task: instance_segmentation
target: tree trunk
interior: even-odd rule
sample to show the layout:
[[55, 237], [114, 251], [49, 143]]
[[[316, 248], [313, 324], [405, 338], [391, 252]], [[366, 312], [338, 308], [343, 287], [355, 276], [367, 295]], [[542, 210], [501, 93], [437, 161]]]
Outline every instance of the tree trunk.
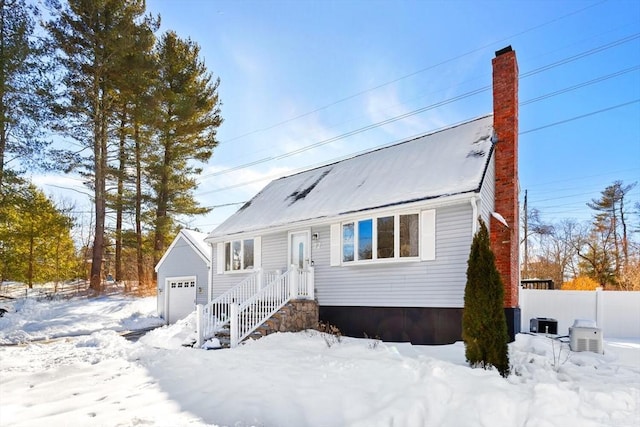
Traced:
[[115, 280], [118, 281], [122, 280], [122, 237], [123, 209], [124, 189], [124, 185], [126, 169], [126, 152], [125, 147], [126, 135], [125, 131], [126, 121], [126, 104], [122, 106], [120, 125], [119, 156], [119, 167], [117, 179], [117, 193], [115, 206], [116, 210], [115, 248]]
[[[95, 196], [96, 218], [90, 281], [90, 286], [93, 291], [98, 293], [102, 293], [102, 263], [104, 252], [104, 239], [106, 208], [106, 182], [105, 177], [107, 161], [106, 118], [104, 104], [105, 90], [101, 87], [97, 87], [96, 93], [94, 114], [94, 157], [95, 179]], [[99, 85], [99, 79], [96, 75], [95, 85]]]
[[[162, 256], [165, 249], [166, 230], [168, 218], [167, 219], [168, 202], [167, 197], [169, 181], [168, 172], [168, 166], [170, 163], [170, 155], [165, 146], [163, 164], [161, 167], [161, 172], [160, 185], [158, 189], [155, 226], [154, 247], [154, 265], [156, 265]], [[154, 269], [153, 280], [157, 281], [157, 275]]]
[[28, 288], [31, 289], [33, 288], [34, 262], [34, 235], [33, 224], [31, 224], [31, 228], [29, 238], [29, 253], [28, 272], [27, 277], [28, 275]]
[[136, 184], [135, 209], [135, 218], [136, 238], [137, 246], [136, 250], [137, 270], [139, 287], [144, 287], [146, 280], [144, 269], [143, 250], [142, 227], [142, 158], [139, 128], [138, 124], [136, 122], [134, 129], [135, 150]]
[[628, 267], [629, 258], [628, 247], [627, 226], [624, 217], [624, 197], [625, 193], [623, 191], [620, 201], [620, 217], [623, 230], [622, 243], [623, 249], [624, 265], [625, 271]]
[[[5, 68], [3, 65], [0, 69], [0, 191], [2, 190], [4, 170], [6, 143], [6, 131], [7, 127], [5, 122], [6, 118], [5, 89], [6, 81]], [[2, 21], [0, 24], [0, 28], [4, 34], [5, 28], [4, 22], [5, 18], [4, 14], [5, 12], [5, 0], [0, 0], [0, 18]], [[3, 33], [0, 37], [0, 58], [5, 58], [5, 37]]]

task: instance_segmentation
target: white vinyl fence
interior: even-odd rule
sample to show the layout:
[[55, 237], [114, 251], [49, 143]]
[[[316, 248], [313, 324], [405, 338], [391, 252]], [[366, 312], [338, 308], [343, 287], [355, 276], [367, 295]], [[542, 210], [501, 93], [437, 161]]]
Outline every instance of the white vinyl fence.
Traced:
[[519, 299], [521, 311], [521, 330], [525, 332], [529, 331], [529, 323], [531, 318], [552, 318], [558, 320], [558, 335], [568, 335], [568, 329], [576, 319], [594, 320], [602, 330], [605, 337], [628, 338], [640, 338], [640, 292], [604, 291], [600, 289], [593, 291], [570, 291], [552, 290], [520, 289]]

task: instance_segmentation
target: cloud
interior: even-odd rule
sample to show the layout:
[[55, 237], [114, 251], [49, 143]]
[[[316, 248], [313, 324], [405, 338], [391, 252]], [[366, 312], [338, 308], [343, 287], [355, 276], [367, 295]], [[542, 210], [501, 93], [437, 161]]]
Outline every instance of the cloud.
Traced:
[[[449, 124], [439, 110], [428, 110], [422, 113], [417, 114], [413, 114], [414, 111], [427, 105], [429, 101], [406, 103], [400, 99], [397, 86], [390, 85], [379, 89], [369, 92], [365, 100], [365, 109], [372, 124], [391, 120], [391, 122], [382, 126], [382, 130], [396, 138], [403, 138], [426, 132], [430, 130], [440, 128]], [[406, 116], [398, 120], [394, 118]]]
[[92, 194], [90, 189], [83, 184], [83, 180], [78, 175], [63, 175], [53, 173], [49, 174], [35, 174], [31, 176], [32, 183], [44, 191], [45, 193], [50, 194], [55, 198], [59, 198], [70, 199], [81, 202], [81, 204], [86, 204], [89, 198]]
[[205, 169], [201, 178], [198, 190], [196, 192], [196, 197], [215, 195], [214, 197], [219, 200], [222, 199], [230, 201], [244, 201], [248, 200], [261, 190], [271, 181], [291, 173], [293, 168], [281, 167], [272, 167], [267, 169], [261, 168], [246, 168], [226, 173], [218, 174], [232, 168], [225, 165], [217, 165]]

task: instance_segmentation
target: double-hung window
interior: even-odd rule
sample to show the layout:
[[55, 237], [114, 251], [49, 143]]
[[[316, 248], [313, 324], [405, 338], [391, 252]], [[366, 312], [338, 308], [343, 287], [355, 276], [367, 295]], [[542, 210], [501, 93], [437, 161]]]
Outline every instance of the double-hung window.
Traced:
[[256, 267], [256, 257], [255, 248], [257, 239], [241, 239], [224, 242], [218, 245], [219, 250], [218, 255], [220, 261], [218, 264], [218, 272], [229, 272], [250, 270], [254, 270]]

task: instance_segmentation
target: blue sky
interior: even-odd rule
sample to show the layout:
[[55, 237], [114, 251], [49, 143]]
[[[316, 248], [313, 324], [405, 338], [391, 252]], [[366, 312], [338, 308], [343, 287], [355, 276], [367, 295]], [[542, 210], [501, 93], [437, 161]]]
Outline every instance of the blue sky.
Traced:
[[[510, 44], [517, 53], [520, 72], [520, 188], [528, 191], [529, 205], [540, 210], [544, 220], [588, 219], [591, 213], [585, 204], [616, 179], [629, 183], [640, 180], [640, 1], [250, 1], [148, 0], [147, 10], [162, 17], [161, 31], [171, 29], [201, 45], [201, 56], [210, 71], [221, 79], [220, 92], [224, 122], [219, 131], [219, 144], [199, 181], [196, 197], [203, 206], [218, 206], [207, 216], [185, 219], [184, 225], [209, 233], [240, 206], [220, 206], [248, 200], [272, 179], [492, 112], [491, 91], [469, 95], [491, 84], [491, 61], [496, 50]], [[77, 199], [78, 208], [89, 210], [89, 199], [76, 193], [42, 185], [46, 192], [56, 191]], [[47, 182], [77, 188], [77, 182], [61, 176]], [[640, 200], [640, 182], [629, 196], [628, 207]], [[441, 107], [427, 108], [446, 101]]]

